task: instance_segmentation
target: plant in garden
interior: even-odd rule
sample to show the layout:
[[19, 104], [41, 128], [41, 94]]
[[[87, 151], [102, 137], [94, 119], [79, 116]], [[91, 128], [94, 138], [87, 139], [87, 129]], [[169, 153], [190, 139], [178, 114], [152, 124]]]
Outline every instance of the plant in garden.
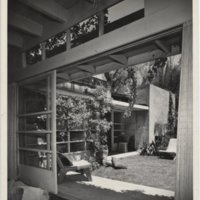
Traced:
[[136, 99], [136, 95], [137, 79], [136, 79], [134, 67], [129, 66], [129, 67], [105, 73], [105, 78], [106, 76], [108, 86], [110, 89], [111, 94], [121, 93], [122, 94], [126, 95], [128, 98], [129, 105], [127, 109], [126, 109], [124, 113], [124, 117], [130, 117], [133, 110]]
[[103, 86], [98, 86], [94, 91], [93, 96], [77, 97], [79, 96], [69, 96], [59, 95], [57, 98], [57, 116], [59, 125], [63, 125], [64, 129], [68, 131], [79, 128], [86, 129], [86, 135], [87, 133], [86, 139], [90, 144], [90, 149], [93, 157], [95, 157], [98, 162], [102, 162], [102, 151], [107, 149], [107, 135], [108, 131], [111, 127], [112, 123], [108, 121], [105, 117], [106, 114], [111, 111], [111, 96], [108, 89]]

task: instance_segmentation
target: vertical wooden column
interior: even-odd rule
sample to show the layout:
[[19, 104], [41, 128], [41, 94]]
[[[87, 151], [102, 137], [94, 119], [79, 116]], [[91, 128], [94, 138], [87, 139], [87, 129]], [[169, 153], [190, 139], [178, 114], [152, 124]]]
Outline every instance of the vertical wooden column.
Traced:
[[193, 200], [193, 69], [192, 38], [192, 21], [186, 22], [183, 26], [182, 50], [181, 71], [180, 89], [179, 100], [178, 126], [178, 130], [177, 137], [178, 135], [177, 158], [177, 172], [176, 183], [175, 200]]
[[26, 68], [27, 64], [26, 59], [26, 53], [24, 52], [22, 52], [22, 67], [25, 68]]
[[98, 15], [99, 19], [99, 36], [103, 35], [104, 33], [104, 11], [100, 11]]
[[8, 130], [8, 178], [10, 179], [14, 179], [14, 181], [17, 177], [17, 132], [17, 101], [18, 103], [17, 96], [17, 85], [15, 84], [10, 84], [8, 88], [8, 125], [9, 123]]

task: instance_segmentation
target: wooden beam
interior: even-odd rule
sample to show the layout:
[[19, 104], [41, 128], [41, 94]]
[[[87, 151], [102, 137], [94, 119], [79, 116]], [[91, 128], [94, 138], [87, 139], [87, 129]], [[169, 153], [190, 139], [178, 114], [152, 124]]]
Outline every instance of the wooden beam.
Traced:
[[80, 65], [78, 66], [77, 67], [77, 68], [86, 72], [88, 72], [94, 74], [96, 71], [94, 66], [90, 65]]
[[22, 49], [23, 47], [23, 39], [19, 34], [10, 32], [8, 34], [8, 45], [17, 47]]
[[68, 9], [69, 17], [71, 19], [66, 22], [62, 23], [57, 23], [52, 21], [44, 25], [44, 32], [41, 38], [35, 38], [31, 40], [26, 39], [28, 40], [24, 43], [24, 50], [27, 49], [28, 49], [45, 40], [60, 32], [67, 30], [70, 27], [86, 18], [91, 16], [105, 9], [106, 8], [111, 6], [123, 0], [115, 0], [103, 1], [99, 1], [99, 3], [97, 7], [94, 7], [93, 4], [91, 4], [85, 1], [81, 0], [76, 5], [71, 8]]
[[171, 53], [170, 52], [170, 49], [160, 40], [155, 40], [156, 47], [157, 45], [159, 49], [160, 49], [167, 54]]
[[109, 56], [110, 58], [118, 63], [125, 65], [127, 65], [128, 60], [126, 56], [118, 54], [114, 54]]
[[[141, 44], [145, 41], [149, 42], [154, 40], [160, 38], [160, 34], [157, 33], [163, 32], [161, 35], [166, 33], [162, 31], [166, 30], [172, 29], [170, 32], [167, 31], [167, 34], [171, 34], [174, 30], [172, 28], [180, 25], [191, 18], [191, 11], [189, 7], [182, 4], [176, 4], [177, 2], [172, 6], [174, 7], [169, 7], [155, 14], [132, 23], [104, 35], [74, 48], [68, 51], [59, 54], [44, 61], [39, 62], [28, 68], [22, 71], [19, 70], [17, 74], [12, 74], [15, 76], [9, 80], [20, 80], [55, 69], [63, 67], [70, 67], [76, 63], [81, 64], [83, 60], [97, 56], [101, 56], [109, 53], [115, 54], [119, 48], [123, 47], [122, 49], [126, 47], [125, 45], [131, 44], [132, 46]], [[154, 35], [154, 36], [149, 39], [150, 35]], [[177, 12], [178, 14], [179, 17], [177, 17]], [[181, 30], [178, 28], [179, 32]]]
[[43, 26], [35, 21], [34, 21], [23, 16], [13, 12], [12, 12], [9, 14], [8, 25], [16, 29], [32, 35], [34, 36], [38, 36], [38, 37], [42, 36], [43, 30]]
[[67, 10], [68, 9], [66, 9], [57, 3], [53, 0], [33, 0], [20, 0], [21, 2], [37, 11], [42, 12], [40, 13], [44, 14], [49, 17], [60, 22], [65, 22], [69, 20], [69, 14]]
[[57, 77], [62, 79], [66, 81], [71, 81], [71, 76], [69, 74], [63, 73], [57, 73]]

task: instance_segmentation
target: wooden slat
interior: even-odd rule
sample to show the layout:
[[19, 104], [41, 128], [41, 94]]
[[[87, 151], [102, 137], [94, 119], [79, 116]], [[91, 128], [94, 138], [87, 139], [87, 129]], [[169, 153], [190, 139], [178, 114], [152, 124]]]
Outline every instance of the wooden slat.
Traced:
[[42, 36], [43, 30], [43, 26], [35, 21], [34, 21], [23, 16], [13, 12], [12, 12], [9, 14], [8, 25], [16, 29], [32, 35], [34, 36], [38, 36], [38, 37]]
[[49, 17], [60, 22], [67, 22], [69, 19], [69, 14], [67, 10], [63, 7], [57, 3], [53, 0], [33, 0], [20, 0], [21, 2], [34, 9], [37, 11], [42, 12], [40, 13], [44, 14]]
[[40, 149], [26, 148], [24, 148], [20, 147], [19, 149], [20, 151], [24, 151], [37, 152], [51, 153], [53, 152], [49, 150]]
[[31, 116], [44, 115], [50, 114], [53, 112], [51, 111], [43, 111], [41, 112], [36, 112], [23, 114], [19, 114], [18, 117], [27, 117]]
[[8, 44], [11, 46], [17, 47], [22, 49], [23, 47], [23, 39], [19, 34], [10, 32], [8, 34]]
[[8, 119], [9, 123], [8, 130], [8, 144], [9, 142], [8, 149], [8, 178], [11, 179], [15, 180], [17, 177], [17, 137], [16, 133], [17, 129], [17, 120], [16, 116], [17, 110], [17, 85], [15, 84], [11, 84], [8, 88], [8, 105], [9, 103], [8, 112]]
[[40, 130], [36, 131], [32, 130], [34, 131], [17, 131], [17, 133], [22, 134], [52, 134], [52, 131], [48, 130], [44, 130], [38, 131]]

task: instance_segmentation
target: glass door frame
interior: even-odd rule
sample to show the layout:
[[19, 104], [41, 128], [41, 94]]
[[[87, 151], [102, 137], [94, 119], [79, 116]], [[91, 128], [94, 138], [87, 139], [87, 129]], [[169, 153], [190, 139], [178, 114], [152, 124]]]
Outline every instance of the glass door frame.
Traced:
[[[52, 193], [57, 194], [58, 191], [57, 186], [57, 160], [56, 137], [56, 70], [54, 70], [54, 71], [43, 74], [18, 83], [18, 89], [17, 89], [18, 97], [17, 108], [18, 112], [17, 119], [18, 123], [17, 132], [17, 157], [18, 175], [19, 179], [23, 181], [25, 183], [32, 186], [39, 187], [48, 191]], [[51, 108], [47, 108], [47, 111], [38, 112], [38, 114], [49, 113], [50, 117], [50, 130], [44, 131], [42, 132], [45, 132], [51, 136], [47, 137], [49, 141], [46, 142], [47, 146], [47, 150], [43, 151], [44, 152], [49, 152], [50, 155], [51, 153], [51, 167], [48, 167], [48, 169], [45, 169], [37, 167], [26, 165], [20, 163], [20, 151], [31, 151], [31, 148], [30, 150], [25, 148], [20, 150], [19, 141], [19, 136], [21, 133], [26, 134], [26, 130], [25, 132], [19, 130], [19, 121], [20, 117], [24, 117], [31, 116], [36, 114], [37, 116], [37, 113], [28, 114], [19, 114], [19, 106], [20, 102], [19, 93], [19, 88], [24, 85], [34, 83], [42, 79], [43, 78], [47, 78], [47, 92], [50, 93], [50, 104]], [[40, 152], [37, 149], [36, 153]], [[48, 148], [49, 143], [51, 147]], [[31, 133], [36, 132], [38, 131], [32, 131], [33, 132]]]

